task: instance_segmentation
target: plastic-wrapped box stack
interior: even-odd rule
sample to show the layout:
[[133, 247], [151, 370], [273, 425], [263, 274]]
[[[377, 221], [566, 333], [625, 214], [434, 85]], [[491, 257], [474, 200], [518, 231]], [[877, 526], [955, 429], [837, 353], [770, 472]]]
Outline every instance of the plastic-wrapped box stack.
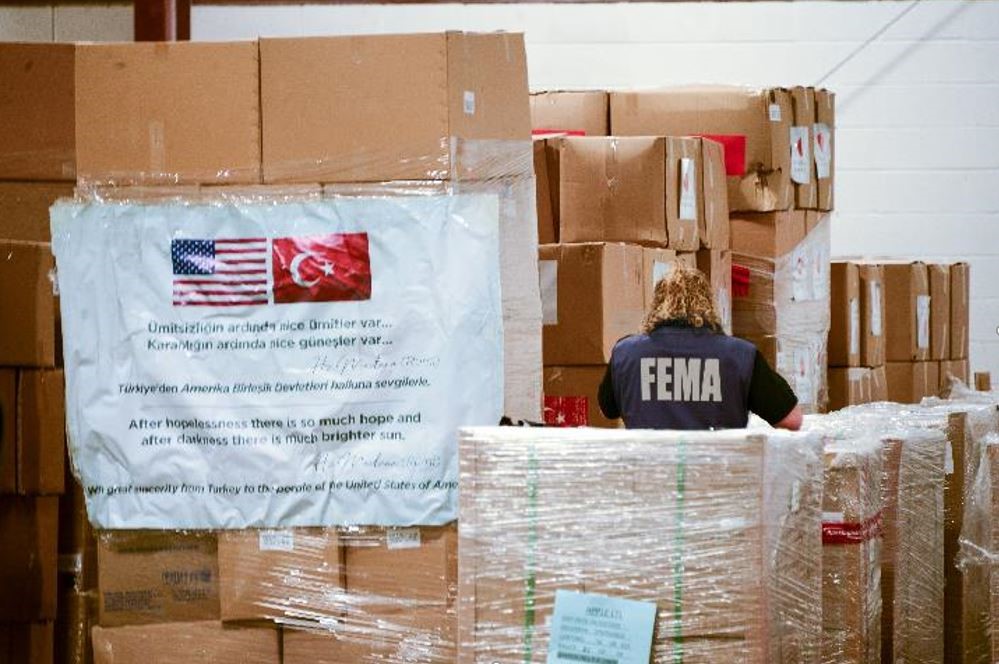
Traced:
[[461, 470], [458, 662], [546, 662], [557, 590], [604, 594], [657, 604], [658, 610], [652, 661], [712, 662], [727, 659], [747, 662], [816, 661], [820, 642], [819, 526], [822, 476], [821, 441], [817, 436], [736, 432], [605, 432], [594, 430], [471, 429], [464, 431], [460, 445]]

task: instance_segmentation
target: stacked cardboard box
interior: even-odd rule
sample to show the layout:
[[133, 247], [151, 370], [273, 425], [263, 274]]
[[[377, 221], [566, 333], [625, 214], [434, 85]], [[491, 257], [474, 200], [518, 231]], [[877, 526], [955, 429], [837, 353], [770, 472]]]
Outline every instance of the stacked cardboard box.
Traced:
[[546, 662], [556, 590], [572, 590], [656, 603], [659, 611], [651, 661], [816, 661], [822, 628], [815, 610], [821, 591], [818, 570], [822, 468], [820, 439], [811, 435], [734, 432], [674, 433], [510, 428], [466, 430], [459, 445], [461, 470], [459, 592], [459, 662]]
[[888, 400], [887, 381], [884, 363], [886, 308], [884, 294], [884, 268], [881, 264], [846, 261], [835, 261], [831, 267], [830, 303], [831, 311], [828, 351], [829, 375], [829, 410], [836, 410], [846, 406]]

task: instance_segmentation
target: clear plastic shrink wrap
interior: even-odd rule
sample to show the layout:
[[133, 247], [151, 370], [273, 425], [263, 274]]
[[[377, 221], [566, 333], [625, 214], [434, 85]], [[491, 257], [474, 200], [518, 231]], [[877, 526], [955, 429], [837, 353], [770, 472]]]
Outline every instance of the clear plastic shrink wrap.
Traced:
[[658, 608], [652, 658], [653, 662], [817, 662], [821, 629], [819, 563], [822, 468], [820, 438], [814, 435], [744, 432], [662, 432], [583, 429], [464, 429], [460, 445], [461, 471], [458, 619], [458, 661], [464, 663], [544, 662], [548, 658], [556, 590], [575, 591], [654, 603]]
[[[334, 213], [335, 228], [366, 223], [372, 248], [378, 245], [379, 221], [364, 218], [366, 200], [419, 222], [424, 215], [475, 232], [475, 221], [450, 207], [467, 198], [496, 201], [499, 277], [479, 277], [495, 282], [503, 330], [483, 329], [478, 337], [501, 342], [502, 363], [464, 381], [503, 381], [495, 414], [539, 421], [541, 401], [541, 313], [537, 266], [537, 225], [525, 58], [521, 34], [441, 34], [302, 39], [266, 39], [252, 42], [86, 45], [77, 48], [77, 206], [104, 208], [107, 227], [135, 220], [167, 229], [168, 239], [191, 237], [170, 228], [176, 215], [222, 218], [216, 232], [195, 237], [232, 237], [240, 219], [264, 220], [283, 206], [299, 211], [303, 219], [269, 229], [276, 237], [315, 223], [317, 206]], [[176, 461], [173, 444], [153, 444], [140, 464], [126, 450], [140, 448], [98, 424], [80, 389], [86, 381], [107, 381], [110, 396], [127, 380], [151, 385], [157, 377], [137, 374], [123, 354], [103, 344], [99, 367], [75, 361], [80, 329], [95, 334], [89, 312], [75, 311], [66, 330], [70, 446], [74, 469], [88, 494], [90, 518], [105, 528], [98, 535], [98, 610], [92, 635], [97, 664], [174, 663], [454, 662], [457, 648], [457, 432], [433, 466], [449, 469], [429, 492], [405, 484], [375, 488], [381, 471], [417, 463], [388, 456], [324, 466], [324, 455], [350, 448], [349, 442], [322, 442], [343, 427], [330, 423], [348, 410], [335, 395], [318, 395], [317, 426], [299, 425], [288, 433], [321, 443], [301, 448], [302, 473], [326, 473], [332, 496], [312, 505], [290, 491], [258, 509], [238, 504], [219, 510], [218, 497], [191, 492], [182, 511], [140, 505], [157, 491], [137, 489], [125, 512], [115, 512], [99, 487], [150, 487], [217, 482], [234, 465], [246, 464], [247, 476], [281, 465], [285, 451], [206, 444], [203, 468]], [[370, 469], [357, 490], [365, 511], [319, 522], [314, 516], [335, 500], [331, 484], [357, 467]], [[461, 316], [461, 300], [448, 297], [447, 280], [457, 274], [433, 274], [443, 292], [429, 304], [439, 316]], [[265, 396], [230, 398], [248, 416], [274, 413]], [[77, 245], [76, 227], [64, 226], [55, 251], [69, 257]], [[432, 234], [391, 250], [418, 255], [422, 246], [444, 241]], [[183, 397], [192, 418], [208, 420], [196, 397]], [[139, 314], [107, 297], [125, 323]], [[219, 320], [240, 322], [239, 307], [217, 311]], [[208, 441], [217, 431], [195, 427], [184, 432]], [[121, 272], [115, 284], [146, 278]], [[374, 425], [372, 435], [391, 434], [394, 427]], [[62, 293], [78, 293], [82, 285], [65, 282]], [[492, 262], [481, 263], [483, 275], [496, 274]], [[144, 261], [144, 247], [134, 247], [133, 260]], [[467, 417], [461, 424], [489, 423], [481, 417]], [[209, 382], [217, 376], [191, 376], [190, 382]], [[456, 388], [452, 403], [469, 401]]]

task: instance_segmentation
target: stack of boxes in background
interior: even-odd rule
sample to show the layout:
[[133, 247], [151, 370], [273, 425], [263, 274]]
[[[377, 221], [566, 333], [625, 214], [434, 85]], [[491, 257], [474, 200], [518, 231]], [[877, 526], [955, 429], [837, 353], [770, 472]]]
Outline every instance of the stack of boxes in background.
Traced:
[[[61, 639], [54, 638], [61, 583], [57, 553], [62, 551], [60, 523], [60, 497], [65, 491], [65, 396], [58, 335], [58, 305], [53, 282], [53, 260], [49, 246], [48, 206], [60, 196], [71, 194], [74, 175], [73, 96], [73, 46], [38, 44], [4, 44], [0, 46], [0, 192], [0, 348], [0, 534], [0, 586], [5, 590], [0, 606], [0, 661], [49, 664]], [[80, 579], [71, 568], [67, 584], [74, 585]]]
[[608, 93], [592, 91], [539, 93], [532, 96], [532, 120], [534, 128], [543, 320], [545, 422], [562, 426], [616, 426], [601, 416], [595, 397], [614, 344], [622, 337], [638, 332], [652, 300], [655, 282], [676, 262], [703, 269], [711, 281], [724, 328], [731, 331], [730, 259], [723, 148], [719, 143], [701, 137], [672, 137], [661, 131], [645, 136], [609, 136]]
[[834, 411], [849, 405], [888, 400], [884, 362], [886, 313], [884, 291], [884, 267], [878, 264], [836, 261], [831, 266], [831, 322], [828, 357], [829, 367], [829, 410]]

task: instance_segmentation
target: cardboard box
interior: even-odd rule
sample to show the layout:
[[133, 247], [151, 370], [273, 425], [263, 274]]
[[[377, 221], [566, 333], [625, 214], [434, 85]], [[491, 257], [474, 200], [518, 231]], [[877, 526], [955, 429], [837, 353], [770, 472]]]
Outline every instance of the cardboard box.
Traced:
[[950, 265], [951, 284], [950, 339], [949, 359], [967, 359], [969, 346], [969, 315], [970, 269], [968, 263], [960, 262]]
[[950, 377], [956, 378], [966, 385], [970, 385], [970, 368], [968, 360], [947, 360], [940, 362], [939, 375], [939, 388], [941, 392], [950, 388]]
[[5, 590], [0, 603], [0, 621], [52, 620], [56, 618], [58, 497], [25, 497], [3, 496], [0, 500], [0, 564], [0, 586]]
[[202, 531], [138, 531], [105, 531], [98, 534], [98, 571], [100, 602], [100, 624], [107, 627], [162, 622], [187, 622], [219, 619], [219, 573], [217, 553], [217, 539], [214, 533]]
[[604, 417], [599, 406], [598, 397], [599, 388], [607, 368], [605, 364], [593, 366], [550, 366], [544, 368], [544, 421], [548, 426], [567, 427], [586, 426], [606, 428], [618, 428], [622, 425], [619, 419], [611, 420]]
[[344, 570], [339, 538], [335, 528], [294, 528], [275, 530], [226, 530], [218, 534], [218, 558], [220, 614], [223, 621], [245, 621], [313, 618], [317, 613], [335, 617], [343, 609], [331, 599], [344, 587]]
[[818, 188], [818, 209], [825, 211], [834, 210], [835, 154], [835, 93], [825, 89], [815, 89], [816, 118], [813, 132], [815, 141], [812, 150], [816, 168]]
[[[76, 118], [77, 174], [80, 182], [141, 183], [252, 183], [260, 181], [260, 80], [257, 42], [195, 42], [84, 44], [77, 47], [76, 82]], [[301, 122], [295, 128], [302, 136], [309, 134], [310, 129]], [[306, 113], [311, 107], [303, 105], [301, 112]]]
[[818, 210], [805, 210], [805, 219], [806, 235], [810, 233], [822, 223], [829, 220], [830, 215]]
[[732, 268], [732, 255], [730, 251], [720, 250], [702, 249], [696, 253], [697, 266], [708, 278], [714, 296], [716, 309], [722, 323], [723, 329], [727, 334], [732, 334], [732, 299], [731, 290]]
[[871, 369], [871, 402], [880, 402], [889, 400], [888, 394], [887, 375], [884, 364]]
[[[21, 182], [0, 182], [0, 238], [34, 242], [50, 242], [49, 208], [57, 199], [73, 196], [73, 185], [68, 183]], [[0, 54], [4, 46], [0, 45]]]
[[0, 241], [0, 320], [8, 322], [0, 327], [0, 366], [52, 367], [57, 363], [57, 304], [53, 280], [54, 261], [49, 244], [20, 242]]
[[927, 267], [923, 262], [909, 263], [888, 263], [884, 265], [884, 293], [886, 312], [885, 356], [888, 362], [923, 361], [929, 359], [931, 319], [931, 305]]
[[831, 266], [831, 324], [828, 345], [828, 358], [830, 366], [843, 367], [855, 367], [860, 365], [862, 328], [861, 315], [860, 282], [858, 265], [847, 262], [834, 262]]
[[643, 312], [648, 312], [653, 302], [655, 289], [658, 281], [668, 274], [675, 264], [681, 264], [691, 266], [691, 258], [696, 258], [696, 254], [686, 254], [689, 258], [681, 258], [676, 252], [670, 249], [666, 249], [643, 247], [642, 252], [642, 279], [643, 301]]
[[65, 394], [63, 370], [22, 370], [18, 372], [17, 443], [18, 492], [22, 494], [60, 494], [64, 492], [65, 460], [66, 449], [65, 438]]
[[697, 257], [696, 252], [676, 252], [676, 260], [678, 264], [693, 268], [697, 268]]
[[97, 594], [92, 591], [81, 592], [73, 590], [66, 590], [59, 595], [59, 616], [55, 624], [55, 662], [66, 664], [93, 664], [93, 646], [90, 634], [97, 617]]
[[731, 246], [733, 252], [753, 256], [773, 258], [783, 256], [791, 251], [803, 241], [806, 235], [805, 220], [805, 212], [797, 210], [761, 214], [733, 213], [730, 218]]
[[872, 264], [859, 264], [861, 317], [860, 362], [862, 366], [875, 367], [883, 365], [885, 358], [885, 340], [886, 306], [884, 294], [884, 271], [882, 265]]
[[865, 367], [830, 367], [828, 373], [828, 410], [833, 411], [841, 409], [847, 406], [868, 403], [873, 400], [872, 377], [872, 370]]
[[950, 302], [951, 290], [950, 266], [943, 264], [927, 264], [931, 310], [930, 315], [930, 360], [945, 360], [949, 358], [950, 352], [950, 333], [951, 327], [950, 320], [951, 306]]
[[790, 128], [794, 119], [790, 94], [784, 89], [756, 90], [730, 86], [691, 86], [651, 91], [610, 93], [611, 131], [613, 135], [700, 135], [725, 143], [729, 209], [736, 211], [768, 211], [788, 209], [793, 201], [790, 177]]
[[17, 395], [17, 373], [15, 369], [0, 369], [0, 494], [17, 493], [17, 429], [16, 425]]
[[0, 661], [11, 664], [53, 664], [55, 638], [53, 622], [13, 622], [11, 623], [0, 623]]
[[816, 209], [818, 205], [818, 191], [816, 165], [812, 152], [815, 140], [814, 126], [816, 121], [815, 89], [797, 86], [790, 89], [793, 112], [793, 123], [790, 129], [791, 168], [790, 177], [794, 190], [795, 206], [800, 209]]
[[702, 167], [702, 184], [700, 221], [699, 233], [702, 247], [710, 249], [723, 250], [730, 248], [729, 215], [725, 169], [724, 145], [709, 139], [701, 139]]
[[[96, 535], [88, 519], [82, 487], [73, 475], [68, 463], [66, 463], [66, 491], [59, 501], [59, 540], [58, 544], [59, 560], [59, 573], [72, 591], [81, 593], [91, 591], [97, 588], [97, 542]], [[94, 594], [96, 619], [96, 592]]]
[[633, 245], [602, 243], [545, 245], [539, 250], [543, 325], [543, 352], [545, 365], [590, 365], [607, 363], [614, 345], [620, 338], [638, 332], [644, 316], [643, 301], [642, 248]]
[[533, 142], [533, 153], [535, 180], [538, 239], [539, 244], [551, 244], [558, 242], [556, 212], [558, 203], [553, 194], [551, 175], [548, 164], [547, 149], [547, 140], [535, 138]]
[[184, 622], [108, 628], [103, 626], [93, 628], [94, 664], [138, 664], [155, 662], [155, 664], [190, 664], [194, 661], [216, 664], [280, 664], [280, 633], [277, 629], [225, 626], [218, 622], [207, 621], [203, 622]]
[[603, 138], [569, 137], [555, 140], [559, 150], [559, 240], [564, 243], [594, 241], [615, 241], [659, 245], [667, 243], [667, 207], [674, 204], [667, 200], [667, 187], [670, 181], [667, 172], [667, 139], [652, 137]]
[[700, 228], [703, 223], [704, 206], [703, 202], [702, 165], [701, 141], [691, 138], [666, 137], [665, 141], [666, 147], [666, 220], [669, 248], [679, 251], [696, 251], [700, 246]]
[[888, 400], [900, 403], [919, 403], [925, 396], [935, 396], [938, 392], [939, 380], [939, 363], [927, 361], [923, 362], [894, 362], [890, 361], [885, 364], [886, 373]]
[[[526, 173], [530, 165], [521, 145], [530, 135], [530, 111], [523, 35], [508, 33], [481, 34], [453, 32], [429, 34], [260, 39], [260, 60], [264, 182], [366, 182], [388, 180], [482, 179], [501, 175]], [[466, 150], [452, 142], [472, 141]], [[338, 84], [328, 85], [333, 76]]]
[[548, 91], [532, 93], [530, 99], [531, 127], [534, 134], [561, 133], [586, 136], [607, 136], [609, 132], [609, 109], [608, 94], [603, 91]]
[[0, 180], [34, 180], [71, 181], [75, 179], [74, 48], [73, 44], [36, 43], [5, 43], [0, 46], [0, 126]]

